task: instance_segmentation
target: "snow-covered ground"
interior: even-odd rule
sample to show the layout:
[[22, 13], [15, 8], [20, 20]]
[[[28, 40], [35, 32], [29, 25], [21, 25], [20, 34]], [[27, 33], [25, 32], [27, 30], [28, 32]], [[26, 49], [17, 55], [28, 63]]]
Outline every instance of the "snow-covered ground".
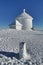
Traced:
[[[11, 57], [12, 55], [12, 59], [14, 56], [14, 58], [13, 62], [14, 61], [16, 60], [22, 64], [17, 63], [19, 64], [17, 65], [25, 65], [19, 60], [17, 59], [19, 58], [15, 58], [15, 57], [17, 54], [18, 52], [19, 54], [19, 43], [22, 42], [26, 42], [27, 46], [27, 51], [31, 56], [31, 63], [32, 61], [33, 65], [36, 65], [34, 63], [38, 64], [39, 65], [38, 63], [41, 63], [43, 65], [42, 62], [43, 64], [43, 31], [30, 31], [16, 30], [12, 29], [9, 29], [5, 30], [0, 30], [0, 62], [4, 62], [4, 58], [3, 60], [4, 57], [6, 59], [7, 57], [7, 61], [8, 61], [10, 57], [10, 60], [12, 60]], [[10, 54], [11, 54], [11, 55], [10, 56]]]

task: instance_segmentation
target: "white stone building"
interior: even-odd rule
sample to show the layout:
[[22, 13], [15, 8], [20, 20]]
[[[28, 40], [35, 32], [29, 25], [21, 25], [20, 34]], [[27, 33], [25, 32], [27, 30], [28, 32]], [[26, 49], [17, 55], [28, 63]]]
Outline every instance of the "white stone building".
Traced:
[[32, 22], [33, 18], [28, 14], [25, 12], [25, 9], [23, 9], [23, 12], [16, 18], [14, 22], [9, 25], [10, 28], [12, 28], [20, 30], [30, 30], [34, 27], [32, 27]]

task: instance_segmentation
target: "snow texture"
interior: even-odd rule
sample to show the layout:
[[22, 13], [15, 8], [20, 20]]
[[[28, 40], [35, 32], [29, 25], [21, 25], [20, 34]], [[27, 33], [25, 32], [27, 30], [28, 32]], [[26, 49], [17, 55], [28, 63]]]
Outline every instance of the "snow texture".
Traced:
[[[0, 30], [0, 65], [1, 65], [1, 63], [4, 65], [8, 65], [3, 63], [7, 62], [6, 63], [10, 62], [14, 62], [14, 64], [13, 65], [27, 65], [25, 64], [30, 65], [43, 65], [43, 31], [30, 31], [16, 30], [12, 29], [9, 29], [5, 30]], [[26, 42], [27, 47], [26, 45], [27, 51], [27, 53], [31, 55], [31, 60], [29, 60], [25, 62], [22, 61], [25, 59], [21, 58], [23, 59], [19, 59], [19, 43], [22, 42]], [[9, 64], [11, 65], [13, 64]]]

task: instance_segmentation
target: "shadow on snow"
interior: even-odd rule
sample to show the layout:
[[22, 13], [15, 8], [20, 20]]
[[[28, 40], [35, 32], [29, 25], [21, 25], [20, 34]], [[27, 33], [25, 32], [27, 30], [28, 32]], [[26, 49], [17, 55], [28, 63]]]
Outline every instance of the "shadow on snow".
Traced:
[[0, 54], [4, 55], [11, 58], [15, 57], [15, 58], [19, 59], [19, 53], [10, 52], [0, 51]]

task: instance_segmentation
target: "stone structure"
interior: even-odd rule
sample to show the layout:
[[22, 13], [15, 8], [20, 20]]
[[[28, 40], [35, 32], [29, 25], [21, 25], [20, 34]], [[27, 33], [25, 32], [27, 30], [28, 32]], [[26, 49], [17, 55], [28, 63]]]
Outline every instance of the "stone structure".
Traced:
[[30, 60], [31, 58], [30, 54], [27, 53], [26, 47], [26, 43], [25, 42], [21, 42], [19, 45], [19, 55], [20, 59], [23, 58], [26, 60]]
[[32, 22], [33, 18], [28, 14], [26, 12], [24, 8], [23, 11], [18, 17], [17, 16], [14, 22], [9, 25], [10, 28], [21, 30], [31, 30], [33, 27]]

